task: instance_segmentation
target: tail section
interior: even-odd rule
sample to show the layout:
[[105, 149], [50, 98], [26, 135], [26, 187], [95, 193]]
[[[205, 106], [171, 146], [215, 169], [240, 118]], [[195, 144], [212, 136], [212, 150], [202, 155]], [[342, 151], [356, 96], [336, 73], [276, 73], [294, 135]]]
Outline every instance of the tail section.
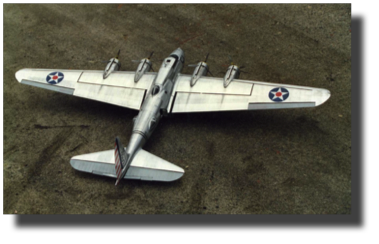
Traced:
[[119, 185], [118, 184], [121, 178], [123, 178], [127, 170], [127, 159], [128, 157], [126, 152], [118, 137], [116, 137], [115, 144], [114, 159], [115, 157], [115, 165], [116, 175], [117, 179], [115, 185]]
[[[130, 166], [123, 164], [122, 156], [125, 150], [119, 143], [117, 148], [117, 139], [116, 139], [115, 149], [87, 154], [79, 155], [71, 158], [70, 163], [72, 167], [76, 170], [103, 176], [117, 178], [117, 184], [120, 179], [128, 179], [150, 181], [159, 181], [168, 182], [177, 180], [183, 176], [184, 170], [177, 166], [142, 149], [138, 150], [130, 164]], [[118, 153], [119, 162], [121, 169], [121, 175], [117, 175], [116, 158]]]

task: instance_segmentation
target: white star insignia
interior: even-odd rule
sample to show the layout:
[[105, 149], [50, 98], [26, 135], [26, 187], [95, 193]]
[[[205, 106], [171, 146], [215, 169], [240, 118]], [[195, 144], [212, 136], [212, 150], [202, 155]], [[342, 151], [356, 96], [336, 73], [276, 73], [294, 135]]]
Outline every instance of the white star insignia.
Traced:
[[283, 92], [280, 87], [278, 90], [279, 91], [273, 92], [270, 93], [274, 95], [275, 96], [271, 99], [273, 100], [277, 98], [281, 99], [282, 101], [284, 100], [283, 95], [285, 95], [289, 93], [287, 92]]
[[[58, 80], [64, 76], [60, 76], [58, 71], [57, 73], [56, 71], [56, 73], [52, 75], [47, 75], [50, 77], [49, 82], [54, 81], [56, 83], [58, 83]], [[54, 78], [55, 76], [55, 80]]]

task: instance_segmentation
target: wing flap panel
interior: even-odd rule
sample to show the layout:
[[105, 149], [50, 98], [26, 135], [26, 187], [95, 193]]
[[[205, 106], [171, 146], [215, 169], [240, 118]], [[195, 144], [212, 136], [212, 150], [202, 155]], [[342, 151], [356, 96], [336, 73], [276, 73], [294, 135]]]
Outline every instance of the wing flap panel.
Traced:
[[77, 89], [75, 89], [74, 96], [85, 98], [98, 101], [129, 108], [139, 110], [143, 100], [144, 96], [145, 90], [139, 89], [135, 89], [122, 87], [118, 87], [102, 85], [97, 85], [85, 83], [77, 83]]
[[177, 92], [176, 96], [172, 111], [173, 113], [190, 112], [196, 112], [219, 111], [246, 110], [249, 102], [249, 96], [224, 95], [216, 94], [207, 94], [193, 93], [189, 93]]
[[176, 85], [175, 91], [180, 92], [200, 93], [217, 94], [240, 95], [251, 95], [251, 92], [253, 84], [249, 83], [237, 82], [233, 82], [226, 88], [224, 88], [223, 82], [221, 82], [217, 79], [210, 77], [201, 77], [197, 82], [195, 86], [191, 87], [190, 82], [191, 76], [185, 75], [180, 75], [178, 79], [181, 82], [177, 82], [177, 87]]

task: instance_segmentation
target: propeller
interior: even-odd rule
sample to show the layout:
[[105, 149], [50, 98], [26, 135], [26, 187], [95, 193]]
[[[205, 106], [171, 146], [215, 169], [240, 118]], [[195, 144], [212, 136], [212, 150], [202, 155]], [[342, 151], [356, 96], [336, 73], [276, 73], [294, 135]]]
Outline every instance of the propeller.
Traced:
[[[148, 57], [146, 59], [150, 60], [154, 53], [154, 51], [152, 51]], [[140, 63], [142, 61], [140, 60], [132, 60], [132, 62], [136, 63]], [[152, 64], [150, 68], [151, 68], [152, 71], [153, 69], [153, 72], [155, 72], [154, 69], [152, 67]]]
[[[208, 62], [207, 61], [209, 54], [208, 52], [207, 54], [204, 62]], [[208, 67], [207, 68], [206, 66], [207, 72], [211, 74], [212, 77], [213, 75], [210, 71]]]
[[[209, 54], [208, 52], [204, 61], [198, 61], [201, 62], [205, 62], [206, 64]], [[198, 65], [196, 64], [191, 64], [187, 66], [191, 67], [195, 67]]]
[[209, 54], [208, 52], [207, 54], [204, 62], [208, 62], [207, 61]]
[[[148, 55], [147, 59], [150, 60], [154, 53], [154, 52], [155, 51], [151, 52], [149, 56]], [[132, 62], [137, 63], [138, 63], [142, 60], [132, 60]]]
[[147, 59], [149, 59], [150, 60], [154, 53], [154, 52], [153, 50]]
[[[200, 61], [198, 62], [202, 62], [206, 63], [210, 53], [207, 53], [207, 54], [204, 61]], [[192, 64], [188, 65], [188, 67], [196, 67], [199, 65], [197, 64]], [[211, 74], [212, 77], [213, 75], [210, 71], [208, 67], [209, 66], [205, 66], [205, 67], [207, 71], [207, 72]]]
[[[98, 61], [95, 62], [107, 63], [110, 61], [108, 60], [100, 60]], [[115, 58], [115, 59], [119, 59], [120, 49], [119, 50]]]
[[[247, 73], [249, 72], [244, 71], [240, 70], [246, 67], [243, 65], [239, 67], [236, 65], [240, 71], [240, 72]], [[229, 60], [231, 64], [231, 65], [235, 65], [233, 62], [232, 57], [231, 59], [230, 55], [228, 55]]]

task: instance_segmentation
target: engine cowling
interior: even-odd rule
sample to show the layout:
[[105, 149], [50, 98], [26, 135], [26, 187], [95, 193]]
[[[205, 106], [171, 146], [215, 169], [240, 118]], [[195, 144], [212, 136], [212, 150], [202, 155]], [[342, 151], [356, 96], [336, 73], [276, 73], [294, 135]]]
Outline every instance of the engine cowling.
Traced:
[[104, 71], [103, 78], [105, 79], [114, 71], [118, 71], [120, 69], [121, 65], [120, 61], [118, 59], [114, 58], [110, 59]]
[[103, 74], [103, 79], [105, 79], [114, 71], [118, 71], [120, 69], [121, 65], [120, 61], [119, 61], [118, 57], [120, 53], [120, 51], [119, 49], [117, 56], [113, 58], [110, 59], [107, 64]]
[[136, 82], [137, 83], [143, 75], [145, 73], [151, 70], [152, 66], [152, 62], [148, 59], [150, 58], [144, 58], [143, 60], [142, 58], [140, 62], [135, 73], [134, 82]]
[[228, 68], [226, 73], [224, 77], [224, 88], [228, 88], [227, 87], [234, 79], [238, 79], [240, 74], [240, 68], [236, 65], [230, 65]]
[[203, 76], [206, 76], [208, 72], [208, 65], [204, 62], [199, 62], [195, 67], [195, 68], [190, 81], [190, 85], [191, 87], [195, 85], [198, 80], [199, 79]]

